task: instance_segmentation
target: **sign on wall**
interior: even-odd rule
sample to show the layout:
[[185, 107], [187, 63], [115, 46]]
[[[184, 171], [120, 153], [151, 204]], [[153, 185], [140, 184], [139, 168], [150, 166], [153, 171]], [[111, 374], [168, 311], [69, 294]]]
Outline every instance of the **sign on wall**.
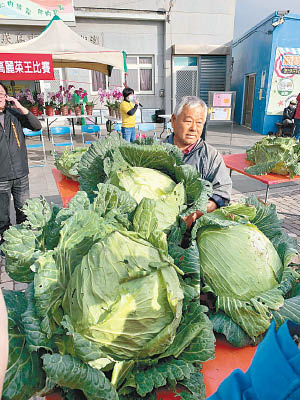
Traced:
[[208, 91], [208, 121], [219, 122], [232, 122], [235, 104], [235, 92], [229, 91]]
[[293, 99], [295, 99], [300, 91], [300, 48], [277, 48], [276, 52], [274, 69], [271, 86], [267, 111], [267, 115], [282, 115], [284, 108], [288, 106], [289, 102]]
[[52, 55], [48, 54], [22, 54], [0, 53], [0, 80], [54, 80], [54, 73], [53, 68]]
[[49, 21], [56, 15], [66, 22], [71, 22], [75, 21], [75, 18], [73, 4], [73, 0], [4, 0], [0, 2], [0, 19], [32, 20], [40, 20]]

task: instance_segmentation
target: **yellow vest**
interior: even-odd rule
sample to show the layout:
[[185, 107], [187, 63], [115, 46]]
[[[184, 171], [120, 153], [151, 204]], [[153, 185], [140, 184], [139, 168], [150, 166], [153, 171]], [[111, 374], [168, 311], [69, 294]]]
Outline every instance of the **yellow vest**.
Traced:
[[128, 128], [135, 127], [135, 114], [134, 114], [131, 116], [126, 113], [133, 108], [134, 108], [134, 104], [132, 102], [128, 102], [124, 100], [124, 101], [121, 102], [120, 109], [122, 117], [122, 127]]

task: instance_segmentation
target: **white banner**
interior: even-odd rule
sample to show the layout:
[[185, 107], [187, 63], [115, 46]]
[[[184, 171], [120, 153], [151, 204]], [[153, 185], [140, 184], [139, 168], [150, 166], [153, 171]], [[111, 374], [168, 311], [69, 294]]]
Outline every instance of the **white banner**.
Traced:
[[267, 112], [268, 115], [282, 115], [284, 108], [287, 107], [291, 100], [296, 98], [300, 91], [300, 48], [276, 48], [276, 54], [275, 63], [271, 87]]

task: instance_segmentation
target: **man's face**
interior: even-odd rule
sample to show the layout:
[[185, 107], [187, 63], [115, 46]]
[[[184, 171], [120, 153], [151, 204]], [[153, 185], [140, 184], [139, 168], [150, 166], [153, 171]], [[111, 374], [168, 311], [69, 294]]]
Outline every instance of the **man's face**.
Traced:
[[6, 103], [6, 93], [3, 87], [0, 84], [0, 111], [3, 111], [5, 107]]
[[181, 112], [177, 117], [173, 113], [171, 121], [174, 132], [174, 142], [179, 148], [187, 147], [195, 143], [201, 136], [203, 128], [205, 121], [205, 109], [201, 106], [191, 108], [184, 106]]

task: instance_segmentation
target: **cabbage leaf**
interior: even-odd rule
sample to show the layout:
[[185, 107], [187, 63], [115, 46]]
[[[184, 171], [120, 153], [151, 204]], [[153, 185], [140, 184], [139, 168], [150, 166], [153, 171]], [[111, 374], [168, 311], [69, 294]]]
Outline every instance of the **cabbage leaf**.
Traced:
[[251, 161], [253, 165], [245, 169], [246, 172], [252, 175], [263, 175], [272, 172], [281, 175], [288, 175], [292, 178], [296, 175], [300, 175], [300, 147], [294, 138], [288, 138], [278, 137], [274, 138], [270, 137], [266, 137], [256, 143], [256, 144], [246, 151], [247, 155], [247, 160]]

